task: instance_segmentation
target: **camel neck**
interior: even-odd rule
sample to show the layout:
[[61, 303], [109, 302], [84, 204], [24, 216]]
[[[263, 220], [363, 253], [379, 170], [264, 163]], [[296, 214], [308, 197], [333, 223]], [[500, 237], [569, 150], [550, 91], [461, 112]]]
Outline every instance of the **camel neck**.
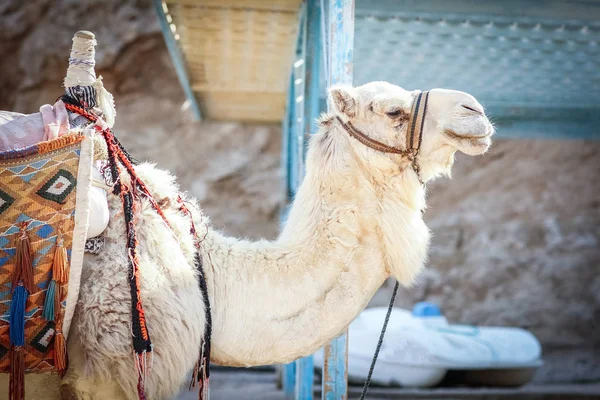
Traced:
[[[213, 313], [213, 357], [217, 363], [245, 366], [286, 362], [315, 351], [330, 339], [341, 333], [366, 305], [391, 272], [405, 283], [411, 282], [423, 262], [425, 251], [412, 243], [399, 253], [390, 248], [412, 241], [411, 231], [422, 233], [420, 214], [380, 190], [373, 189], [373, 184], [364, 174], [356, 173], [357, 167], [351, 159], [340, 160], [336, 154], [322, 154], [328, 145], [321, 136], [313, 139], [308, 154], [309, 168], [295, 199], [280, 237], [274, 241], [252, 242], [228, 238], [210, 229], [202, 246]], [[406, 229], [398, 229], [394, 223], [381, 223], [393, 218]]]

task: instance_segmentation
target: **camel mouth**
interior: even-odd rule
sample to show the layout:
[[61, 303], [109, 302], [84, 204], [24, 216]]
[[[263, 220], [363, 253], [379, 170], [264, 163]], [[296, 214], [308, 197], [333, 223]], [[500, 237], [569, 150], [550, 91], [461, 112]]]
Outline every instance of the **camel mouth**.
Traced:
[[475, 141], [479, 140], [488, 139], [492, 136], [493, 132], [493, 129], [490, 133], [490, 131], [486, 131], [483, 135], [462, 135], [450, 129], [445, 129], [444, 134], [451, 139], [462, 141], [461, 140]]
[[494, 128], [490, 125], [485, 131], [484, 135], [461, 135], [449, 129], [444, 130], [444, 135], [453, 142], [457, 149], [465, 154], [474, 156], [484, 154], [488, 150], [491, 145], [491, 137], [494, 133]]

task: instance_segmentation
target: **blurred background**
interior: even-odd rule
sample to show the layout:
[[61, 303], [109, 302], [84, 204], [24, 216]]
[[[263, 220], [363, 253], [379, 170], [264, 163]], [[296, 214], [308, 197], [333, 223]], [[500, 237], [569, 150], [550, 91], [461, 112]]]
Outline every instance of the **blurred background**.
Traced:
[[[410, 309], [415, 302], [425, 300], [438, 304], [447, 318], [455, 323], [522, 327], [533, 332], [543, 345], [545, 364], [535, 377], [537, 382], [587, 383], [600, 381], [600, 146], [596, 122], [600, 108], [599, 15], [577, 14], [576, 2], [545, 2], [554, 6], [537, 9], [539, 20], [551, 19], [556, 3], [568, 4], [561, 18], [579, 23], [565, 28], [570, 37], [556, 39], [562, 28], [523, 22], [505, 30], [510, 33], [494, 47], [485, 33], [489, 19], [478, 23], [478, 2], [404, 2], [413, 8], [394, 18], [369, 2], [357, 1], [355, 84], [377, 79], [388, 80], [409, 89], [427, 89], [433, 85], [469, 91], [481, 100], [499, 131], [488, 155], [474, 158], [458, 155], [451, 180], [441, 179], [428, 185], [428, 210], [424, 217], [433, 234], [429, 263], [415, 288], [400, 290], [397, 306]], [[276, 238], [284, 195], [281, 189], [281, 127], [297, 29], [297, 8], [300, 2], [280, 2], [263, 22], [264, 7], [249, 6], [230, 18], [219, 8], [230, 2], [207, 1], [213, 14], [185, 12], [188, 27], [197, 18], [196, 30], [181, 31], [183, 49], [197, 48], [188, 61], [192, 83], [204, 120], [196, 123], [165, 44], [157, 15], [150, 0], [54, 1], [1, 0], [0, 5], [0, 109], [30, 113], [60, 96], [73, 34], [82, 28], [96, 33], [96, 69], [115, 98], [117, 111], [116, 133], [135, 159], [153, 161], [177, 174], [181, 187], [196, 196], [215, 225], [229, 234], [254, 238]], [[401, 31], [416, 32], [428, 23], [430, 44], [420, 60], [410, 53], [412, 41]], [[392, 286], [390, 282], [381, 289], [370, 305], [386, 305]], [[450, 34], [436, 34], [440, 24], [451, 24]], [[438, 15], [456, 15], [457, 21], [440, 19]], [[483, 43], [473, 46], [460, 35]], [[173, 8], [173, 18], [185, 19]], [[253, 23], [265, 29], [252, 31]], [[219, 35], [219, 29], [232, 35]]]

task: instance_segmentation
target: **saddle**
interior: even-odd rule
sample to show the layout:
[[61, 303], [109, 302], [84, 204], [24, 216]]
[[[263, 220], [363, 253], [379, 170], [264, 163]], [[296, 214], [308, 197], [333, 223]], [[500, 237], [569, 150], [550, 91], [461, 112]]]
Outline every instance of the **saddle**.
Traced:
[[57, 371], [62, 374], [67, 367], [66, 340], [77, 300], [89, 217], [94, 147], [93, 132], [83, 131], [16, 150], [0, 152], [0, 280], [3, 288], [0, 292], [0, 372], [10, 372], [10, 398], [22, 398], [24, 373]]

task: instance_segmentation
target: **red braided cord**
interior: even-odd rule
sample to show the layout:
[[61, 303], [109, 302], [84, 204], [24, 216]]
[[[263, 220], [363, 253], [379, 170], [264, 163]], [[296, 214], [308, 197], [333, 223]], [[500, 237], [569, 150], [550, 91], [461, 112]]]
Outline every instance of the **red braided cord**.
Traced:
[[[144, 183], [137, 175], [133, 166], [128, 158], [118, 146], [115, 147], [112, 139], [114, 135], [112, 131], [107, 127], [104, 129], [96, 124], [96, 129], [104, 135], [107, 143], [111, 143], [113, 146], [113, 150], [126, 169], [132, 181], [133, 186], [139, 186], [141, 190], [147, 197], [151, 205], [169, 227], [171, 227], [166, 217]], [[93, 122], [97, 122], [98, 118], [95, 114], [88, 112], [80, 107], [68, 103], [64, 105], [68, 110], [78, 114]]]
[[[128, 172], [132, 181], [132, 186], [139, 186], [142, 192], [146, 195], [148, 200], [157, 213], [158, 213], [170, 229], [171, 227], [166, 217], [160, 208], [158, 204], [150, 193], [147, 187], [143, 181], [139, 179], [132, 164], [125, 154], [116, 146], [118, 150], [116, 153]], [[109, 134], [112, 135], [112, 132], [109, 130], [103, 132], [105, 136]]]
[[197, 237], [197, 233], [194, 221], [192, 215], [190, 211], [185, 204], [183, 198], [179, 195], [177, 201], [179, 202], [180, 206], [180, 211], [182, 211], [185, 215], [189, 217], [191, 226], [190, 229], [190, 233], [193, 235], [196, 248], [200, 248], [200, 244]]
[[65, 105], [66, 109], [73, 112], [85, 117], [87, 119], [93, 122], [96, 122], [98, 118], [97, 116], [84, 110], [82, 107], [80, 107], [67, 103], [65, 103]]

